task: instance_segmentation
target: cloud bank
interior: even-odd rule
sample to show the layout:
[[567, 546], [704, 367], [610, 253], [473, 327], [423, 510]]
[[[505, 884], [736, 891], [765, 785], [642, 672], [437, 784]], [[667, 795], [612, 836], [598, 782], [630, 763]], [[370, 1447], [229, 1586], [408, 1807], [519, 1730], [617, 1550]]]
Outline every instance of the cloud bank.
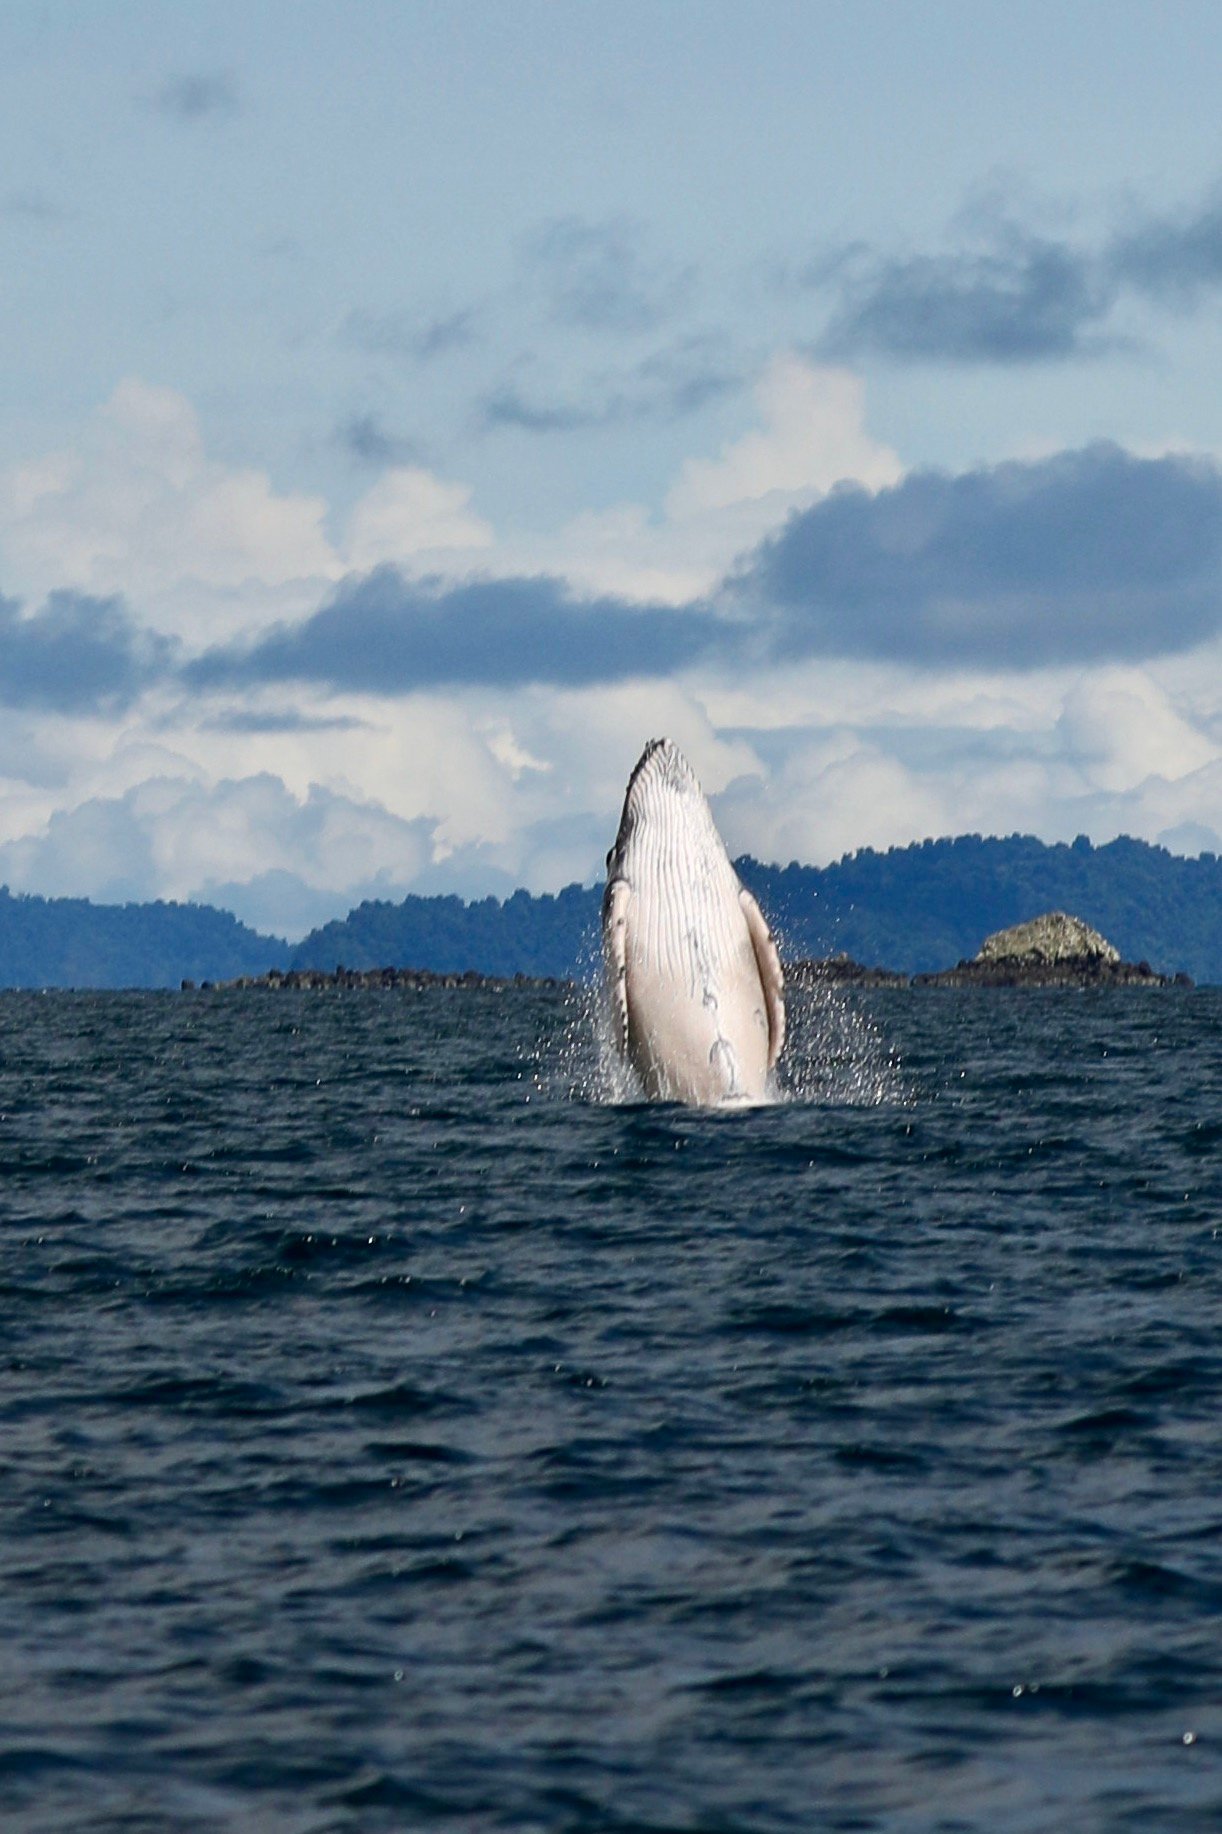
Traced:
[[[0, 602], [0, 873], [16, 888], [107, 897], [207, 896], [266, 928], [295, 934], [361, 895], [556, 888], [596, 873], [626, 773], [646, 735], [666, 730], [691, 750], [735, 850], [822, 861], [846, 849], [951, 831], [1033, 829], [1053, 838], [1126, 829], [1188, 848], [1213, 845], [1222, 825], [1222, 477], [1212, 460], [1173, 454], [1146, 458], [1109, 444], [952, 472], [910, 471], [866, 430], [860, 379], [788, 355], [771, 362], [757, 385], [757, 424], [678, 468], [658, 516], [632, 503], [583, 518], [538, 547], [508, 545], [476, 510], [472, 491], [414, 464], [388, 463], [342, 517], [317, 499], [278, 496], [264, 474], [217, 464], [181, 396], [126, 383], [72, 451], [0, 473], [0, 554], [21, 588]], [[225, 619], [194, 615], [200, 581], [225, 596]], [[78, 580], [36, 592], [57, 554]], [[319, 569], [298, 577], [303, 541]]]
[[1188, 649], [1222, 630], [1222, 474], [1208, 461], [1179, 457], [1140, 459], [1111, 444], [1101, 443], [1046, 459], [984, 467], [955, 476], [920, 471], [873, 495], [860, 490], [835, 491], [807, 511], [796, 514], [738, 570], [730, 591], [757, 608], [775, 655], [899, 659], [929, 667], [1032, 668], [1107, 659], [1151, 657]]
[[629, 678], [667, 676], [712, 652], [723, 632], [722, 622], [701, 609], [642, 608], [610, 597], [577, 599], [555, 578], [491, 578], [454, 586], [410, 582], [397, 570], [387, 565], [345, 585], [330, 603], [301, 624], [276, 631], [252, 647], [213, 650], [187, 666], [184, 678], [193, 689], [296, 681], [320, 683], [332, 691], [395, 695], [443, 686], [550, 684], [569, 686]]
[[1110, 322], [1127, 301], [1185, 313], [1200, 309], [1222, 288], [1222, 191], [1214, 191], [1198, 206], [1173, 214], [1142, 213], [1097, 243], [1041, 234], [1023, 225], [1008, 211], [991, 204], [969, 214], [966, 242], [946, 250], [891, 253], [856, 244], [809, 263], [801, 278], [808, 287], [831, 295], [833, 307], [816, 345], [823, 356], [839, 361], [874, 354], [902, 363], [1019, 365], [1100, 356], [1121, 342]]
[[118, 598], [99, 599], [67, 590], [53, 591], [40, 609], [26, 616], [17, 600], [0, 598], [0, 700], [9, 707], [65, 713], [118, 712], [130, 706], [143, 690], [171, 674], [177, 648], [165, 639], [139, 628]]

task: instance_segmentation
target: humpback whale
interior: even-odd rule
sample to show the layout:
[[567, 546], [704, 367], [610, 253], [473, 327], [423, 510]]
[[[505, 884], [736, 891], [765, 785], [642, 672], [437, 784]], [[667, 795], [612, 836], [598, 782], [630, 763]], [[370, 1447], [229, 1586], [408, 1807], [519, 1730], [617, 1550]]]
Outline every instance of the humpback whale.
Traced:
[[603, 953], [613, 1035], [620, 1057], [633, 1067], [647, 1097], [704, 1106], [763, 1101], [785, 1036], [783, 977], [778, 953], [758, 904], [736, 876], [695, 773], [677, 745], [659, 738], [646, 747], [629, 780], [616, 842], [607, 857], [608, 876], [602, 906]]

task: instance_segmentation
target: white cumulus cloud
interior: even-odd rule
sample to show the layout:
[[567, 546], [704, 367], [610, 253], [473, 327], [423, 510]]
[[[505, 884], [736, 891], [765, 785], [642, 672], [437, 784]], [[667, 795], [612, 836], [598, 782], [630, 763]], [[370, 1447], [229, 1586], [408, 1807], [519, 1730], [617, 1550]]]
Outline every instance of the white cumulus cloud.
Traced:
[[207, 456], [195, 410], [178, 392], [128, 378], [88, 422], [73, 449], [12, 467], [0, 476], [0, 548], [7, 590], [35, 598], [62, 586], [100, 595], [119, 593], [128, 598], [143, 622], [169, 633], [206, 641], [234, 633], [269, 615], [305, 608], [341, 569], [324, 527], [327, 505], [321, 497], [277, 492], [265, 472], [252, 468], [228, 468]]
[[895, 451], [874, 439], [866, 428], [864, 387], [860, 378], [845, 370], [820, 367], [791, 351], [778, 354], [762, 373], [753, 395], [759, 425], [729, 443], [714, 457], [691, 457], [683, 463], [657, 515], [641, 504], [625, 503], [583, 514], [552, 535], [523, 548], [511, 542], [505, 550], [516, 571], [538, 567], [559, 572], [584, 589], [613, 592], [636, 600], [680, 604], [711, 591], [733, 562], [781, 524], [791, 510], [808, 507], [840, 483], [851, 482], [874, 492], [897, 481], [904, 470]]
[[471, 510], [469, 488], [446, 482], [420, 467], [398, 466], [388, 469], [357, 504], [349, 520], [344, 558], [349, 568], [360, 573], [383, 563], [410, 563], [415, 569], [483, 554], [494, 543], [491, 526]]
[[666, 499], [671, 518], [685, 518], [744, 504], [766, 502], [775, 521], [793, 504], [812, 501], [847, 479], [875, 491], [897, 481], [902, 470], [895, 452], [870, 437], [864, 426], [864, 387], [861, 378], [846, 370], [820, 367], [790, 352], [774, 358], [755, 389], [763, 426], [728, 444], [716, 459], [689, 458]]
[[294, 796], [277, 776], [266, 774], [211, 783], [196, 777], [151, 777], [119, 796], [96, 796], [54, 813], [37, 831], [0, 845], [0, 878], [14, 890], [90, 897], [107, 902], [161, 898], [217, 902], [279, 930], [299, 932], [319, 908], [326, 916], [346, 910], [353, 894], [408, 886], [432, 860], [432, 824], [423, 818], [406, 822], [372, 800], [346, 796], [313, 784], [304, 797]]

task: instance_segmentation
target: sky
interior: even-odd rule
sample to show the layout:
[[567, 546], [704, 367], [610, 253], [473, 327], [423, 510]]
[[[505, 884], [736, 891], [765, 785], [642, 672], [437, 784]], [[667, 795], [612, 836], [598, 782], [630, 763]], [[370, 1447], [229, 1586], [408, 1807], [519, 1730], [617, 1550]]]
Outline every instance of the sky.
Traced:
[[548, 891], [599, 878], [629, 771], [649, 737], [669, 735], [690, 753], [732, 854], [823, 864], [851, 850], [964, 832], [1143, 837], [1190, 856], [1222, 846], [1222, 11], [1208, 4], [1078, 0], [800, 0], [471, 0], [4, 3], [0, 18], [0, 884], [40, 895], [207, 900], [291, 938], [367, 897]]

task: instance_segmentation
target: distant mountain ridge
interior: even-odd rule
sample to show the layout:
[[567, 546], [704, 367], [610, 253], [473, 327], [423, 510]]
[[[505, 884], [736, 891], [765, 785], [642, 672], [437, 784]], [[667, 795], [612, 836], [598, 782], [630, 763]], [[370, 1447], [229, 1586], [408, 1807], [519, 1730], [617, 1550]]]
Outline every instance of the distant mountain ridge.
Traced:
[[[975, 953], [985, 936], [1053, 908], [1072, 912], [1108, 937], [1128, 961], [1146, 960], [1164, 972], [1185, 971], [1200, 983], [1222, 984], [1222, 861], [1210, 853], [1191, 860], [1127, 836], [1095, 848], [1087, 839], [1049, 845], [1027, 835], [996, 838], [967, 835], [881, 851], [865, 848], [826, 867], [767, 865], [745, 856], [735, 866], [768, 915], [788, 959], [843, 953], [910, 974], [946, 968]], [[439, 972], [568, 977], [590, 974], [597, 961], [600, 887], [571, 886], [554, 896], [517, 891], [505, 901], [437, 896], [368, 902], [311, 932], [298, 946], [258, 933], [228, 913], [206, 905], [166, 903], [96, 905], [85, 899], [49, 899], [0, 891], [0, 987], [177, 987], [181, 980], [226, 980], [280, 968], [411, 967]]]
[[216, 979], [261, 973], [282, 961], [290, 946], [281, 939], [259, 935], [231, 914], [208, 905], [159, 901], [118, 905], [95, 904], [86, 899], [15, 895], [0, 885], [0, 988], [121, 988], [178, 987], [182, 979]]
[[[843, 953], [910, 974], [945, 968], [974, 953], [986, 935], [1053, 908], [1068, 910], [1103, 932], [1129, 961], [1147, 960], [1167, 972], [1184, 970], [1199, 982], [1222, 983], [1222, 863], [1212, 853], [1188, 860], [1156, 845], [1123, 837], [1096, 848], [1086, 838], [1049, 845], [1027, 835], [997, 838], [969, 835], [887, 850], [863, 849], [827, 867], [766, 865], [746, 856], [734, 862], [742, 878], [759, 899], [789, 959]], [[555, 896], [517, 892], [507, 901], [409, 897], [398, 903], [370, 902], [314, 931], [293, 951], [290, 966], [332, 969], [407, 964], [442, 971], [565, 976], [584, 972], [596, 957], [600, 889], [571, 886]]]
[[1188, 859], [1157, 845], [1123, 836], [1097, 847], [1082, 835], [1072, 843], [1047, 844], [1024, 834], [1000, 838], [972, 835], [925, 841], [880, 853], [866, 848], [823, 869], [791, 865], [783, 869], [744, 859], [737, 866], [780, 932], [783, 954], [818, 955], [843, 950], [863, 961], [877, 961], [910, 974], [944, 968], [973, 955], [987, 935], [1053, 909], [1070, 912], [1104, 934], [1127, 961], [1146, 961], [1165, 972], [1186, 971], [1197, 983], [1222, 984], [1222, 860], [1210, 852]]

